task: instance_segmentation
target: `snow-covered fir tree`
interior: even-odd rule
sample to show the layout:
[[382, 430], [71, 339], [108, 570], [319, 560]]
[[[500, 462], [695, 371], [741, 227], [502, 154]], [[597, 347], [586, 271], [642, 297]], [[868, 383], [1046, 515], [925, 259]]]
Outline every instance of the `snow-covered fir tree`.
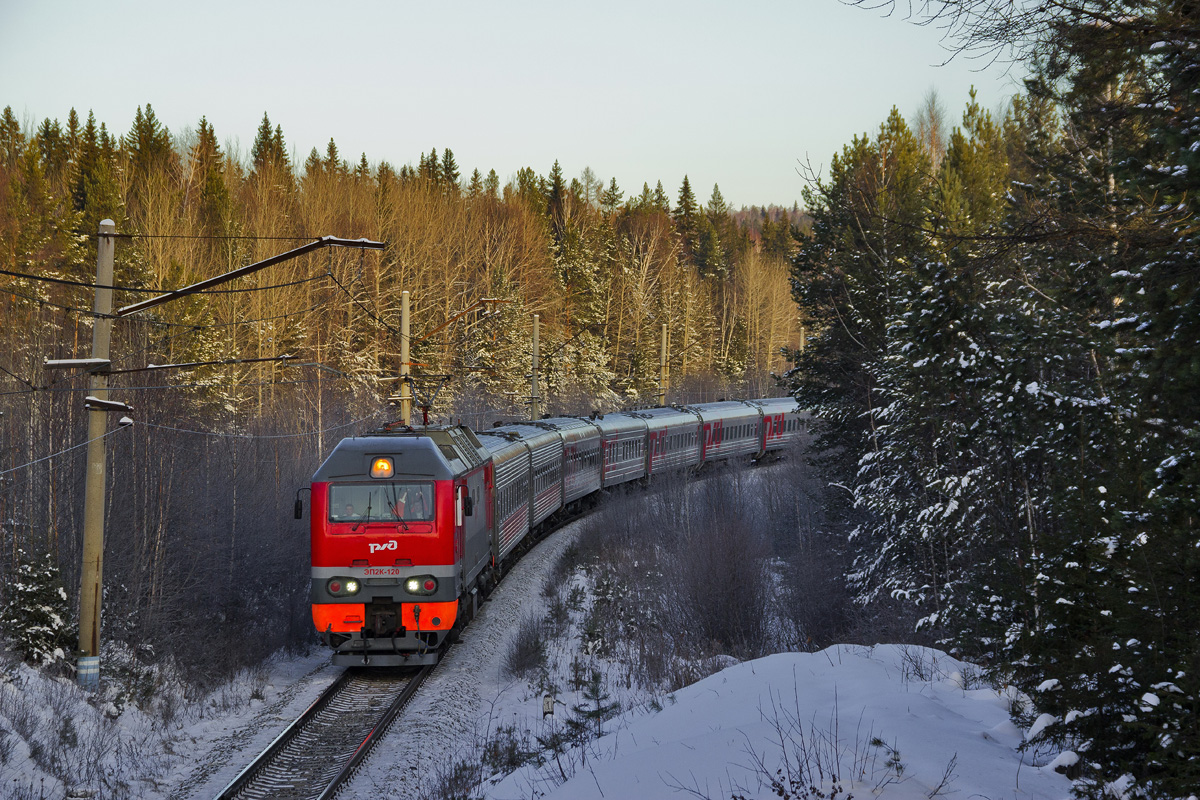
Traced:
[[21, 551], [15, 579], [9, 587], [9, 601], [0, 614], [0, 622], [10, 646], [31, 664], [46, 666], [65, 662], [74, 638], [67, 595], [60, 582], [58, 569], [50, 553], [38, 558], [29, 558]]

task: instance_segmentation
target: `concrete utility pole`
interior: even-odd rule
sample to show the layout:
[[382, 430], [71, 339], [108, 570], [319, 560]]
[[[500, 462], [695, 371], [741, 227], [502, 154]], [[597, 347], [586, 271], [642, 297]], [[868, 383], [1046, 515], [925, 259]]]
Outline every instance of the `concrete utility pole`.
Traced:
[[541, 418], [541, 413], [538, 378], [539, 364], [539, 315], [534, 313], [532, 321], [532, 376], [530, 406], [530, 420], [537, 420]]
[[667, 395], [669, 388], [668, 340], [668, 325], [664, 323], [662, 326], [662, 332], [660, 352], [660, 371], [659, 394], [659, 406], [666, 406]]
[[410, 294], [409, 290], [403, 290], [401, 297], [401, 306], [400, 379], [399, 394], [401, 421], [403, 425], [411, 426], [411, 420], [413, 401], [413, 396], [411, 382], [410, 335]]
[[[107, 431], [107, 411], [126, 411], [130, 407], [107, 399], [112, 318], [129, 315], [227, 282], [284, 261], [327, 247], [350, 247], [362, 249], [384, 249], [385, 244], [364, 239], [350, 240], [327, 236], [278, 255], [199, 282], [122, 308], [113, 315], [112, 294], [116, 228], [111, 218], [100, 222], [98, 233], [97, 284], [95, 296], [92, 357], [88, 359], [47, 360], [44, 366], [49, 369], [66, 368], [86, 368], [92, 373], [90, 392], [84, 403], [89, 412], [88, 441], [80, 599], [80, 628], [77, 679], [82, 687], [93, 689], [99, 686], [100, 639], [106, 481], [105, 443], [103, 439]], [[127, 417], [120, 424], [132, 424]]]
[[[106, 474], [106, 460], [104, 436], [107, 431], [107, 411], [100, 407], [93, 407], [88, 412], [88, 439], [85, 496], [80, 611], [79, 659], [77, 677], [79, 683], [86, 688], [94, 688], [98, 685], [100, 644], [99, 638], [102, 597], [101, 579], [104, 548], [104, 525]], [[116, 227], [110, 218], [99, 223], [97, 267], [92, 349], [91, 358], [109, 360], [112, 321], [112, 287]], [[90, 395], [103, 402], [108, 399], [108, 375], [99, 369], [91, 374]]]

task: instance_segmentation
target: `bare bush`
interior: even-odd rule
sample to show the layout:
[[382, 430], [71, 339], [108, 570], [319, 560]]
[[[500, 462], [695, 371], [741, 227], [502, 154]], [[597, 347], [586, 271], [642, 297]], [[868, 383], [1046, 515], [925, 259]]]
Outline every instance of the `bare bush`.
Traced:
[[523, 678], [544, 667], [546, 660], [546, 644], [543, 624], [541, 619], [529, 614], [522, 619], [503, 664], [504, 676], [512, 678]]

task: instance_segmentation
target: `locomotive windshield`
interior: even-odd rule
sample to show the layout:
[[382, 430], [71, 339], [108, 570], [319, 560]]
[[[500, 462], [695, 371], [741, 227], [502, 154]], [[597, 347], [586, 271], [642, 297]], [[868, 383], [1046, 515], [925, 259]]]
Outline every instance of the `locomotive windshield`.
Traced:
[[329, 496], [329, 521], [334, 522], [360, 522], [431, 521], [434, 515], [433, 484], [429, 482], [378, 482], [369, 484], [330, 485]]

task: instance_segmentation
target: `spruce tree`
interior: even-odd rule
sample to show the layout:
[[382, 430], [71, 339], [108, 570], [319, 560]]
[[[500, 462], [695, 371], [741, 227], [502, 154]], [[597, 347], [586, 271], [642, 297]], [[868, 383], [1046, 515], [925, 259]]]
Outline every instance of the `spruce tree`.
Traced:
[[677, 229], [685, 244], [686, 249], [689, 253], [694, 250], [697, 234], [697, 218], [698, 210], [696, 201], [687, 175], [685, 175], [679, 191], [678, 202], [673, 214]]
[[201, 222], [207, 232], [213, 235], [227, 235], [232, 215], [232, 198], [225, 180], [225, 167], [224, 158], [214, 130], [205, 117], [201, 117], [198, 128], [197, 139], [189, 156], [200, 184], [199, 205]]
[[286, 146], [281, 127], [277, 125], [272, 129], [268, 115], [265, 111], [257, 131], [251, 150], [252, 172], [258, 175], [272, 175], [278, 177], [286, 177], [290, 186], [290, 161], [286, 151]]
[[575, 740], [581, 742], [600, 737], [603, 732], [603, 723], [620, 712], [620, 702], [610, 702], [610, 696], [604, 689], [599, 670], [592, 670], [589, 679], [582, 692], [582, 701], [571, 706], [572, 716], [566, 720], [567, 727]]
[[304, 163], [304, 176], [310, 178], [314, 178], [324, 172], [324, 165], [321, 156], [314, 146]]
[[484, 192], [487, 197], [494, 201], [499, 200], [500, 181], [495, 169], [490, 169], [484, 181]]
[[613, 215], [622, 203], [623, 193], [619, 188], [614, 176], [610, 180], [608, 188], [604, 190], [601, 196], [601, 207], [604, 213], [608, 215]]
[[440, 166], [440, 178], [450, 192], [455, 193], [459, 191], [460, 172], [454, 155], [451, 149], [447, 147], [443, 151]]
[[18, 551], [19, 562], [14, 580], [8, 587], [9, 601], [0, 614], [0, 624], [6, 637], [28, 663], [44, 667], [65, 662], [75, 636], [70, 623], [70, 613], [67, 595], [61, 584], [58, 569], [51, 555], [47, 554], [40, 558], [27, 558], [25, 553]]
[[15, 166], [19, 157], [25, 146], [25, 139], [19, 123], [15, 117], [10, 106], [6, 106], [0, 118], [0, 165], [11, 168]]
[[169, 131], [160, 123], [151, 105], [147, 102], [144, 113], [140, 105], [136, 111], [133, 126], [129, 133], [122, 140], [123, 147], [130, 155], [132, 169], [136, 182], [146, 183], [153, 175], [161, 175], [173, 164], [176, 158]]
[[332, 136], [327, 145], [326, 152], [322, 165], [327, 174], [332, 175], [343, 175], [346, 171], [346, 166], [340, 155], [339, 151]]
[[656, 185], [653, 197], [653, 203], [656, 209], [664, 213], [670, 213], [670, 206], [669, 199], [663, 187], [661, 180], [659, 180]]
[[561, 245], [566, 225], [567, 203], [568, 192], [565, 184], [562, 169], [557, 159], [553, 165], [546, 182], [545, 195], [545, 205], [556, 245]]

